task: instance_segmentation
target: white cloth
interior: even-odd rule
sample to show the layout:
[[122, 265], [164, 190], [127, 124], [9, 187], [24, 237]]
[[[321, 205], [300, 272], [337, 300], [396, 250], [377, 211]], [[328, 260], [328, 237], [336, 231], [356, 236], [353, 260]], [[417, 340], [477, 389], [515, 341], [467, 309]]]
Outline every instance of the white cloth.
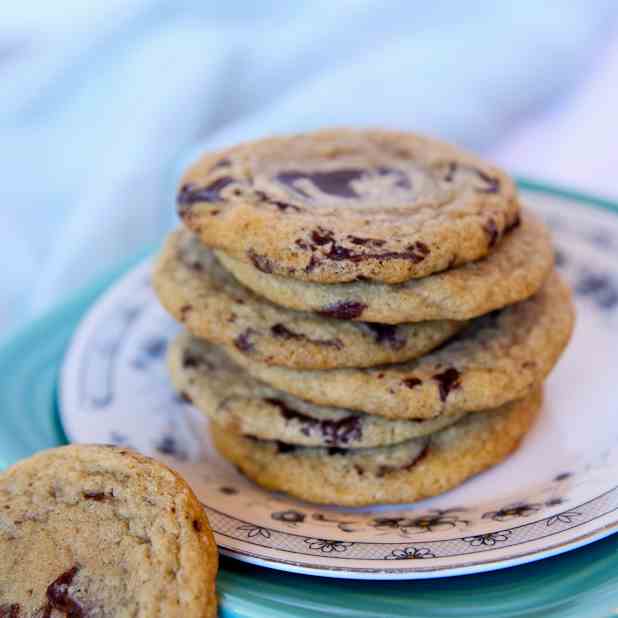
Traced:
[[[0, 330], [38, 313], [146, 244], [158, 242], [174, 221], [174, 189], [180, 167], [200, 148], [218, 146], [274, 132], [295, 131], [329, 125], [387, 126], [432, 133], [515, 164], [519, 126], [534, 138], [535, 112], [567, 105], [608, 47], [617, 6], [612, 0], [522, 1], [516, 3], [398, 0], [319, 0], [312, 2], [166, 2], [162, 0], [38, 1], [22, 0], [0, 6], [0, 129], [1, 211]], [[536, 143], [539, 153], [553, 145]]]

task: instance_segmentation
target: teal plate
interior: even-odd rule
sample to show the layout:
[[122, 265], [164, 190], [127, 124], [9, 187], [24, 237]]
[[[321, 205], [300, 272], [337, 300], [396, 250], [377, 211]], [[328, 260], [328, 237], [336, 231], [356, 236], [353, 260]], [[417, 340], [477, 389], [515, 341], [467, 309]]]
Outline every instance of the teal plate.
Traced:
[[[595, 618], [618, 616], [618, 534], [583, 548], [539, 562], [485, 574], [445, 579], [401, 582], [360, 582], [322, 579], [273, 571], [222, 558], [218, 587], [221, 604], [220, 614], [223, 618], [268, 616], [274, 618], [291, 616], [308, 617], [339, 616], [343, 617], [412, 616], [424, 617], [469, 616]], [[0, 408], [3, 420], [3, 429], [0, 435], [0, 467], [4, 467], [39, 450], [67, 442], [59, 421], [56, 395], [58, 374], [65, 350], [73, 332], [83, 315], [101, 293], [121, 274], [136, 263], [136, 259], [102, 278], [95, 284], [9, 339], [0, 349]], [[526, 190], [566, 198], [588, 206], [604, 208], [618, 213], [618, 206], [607, 201], [528, 182], [522, 184]]]

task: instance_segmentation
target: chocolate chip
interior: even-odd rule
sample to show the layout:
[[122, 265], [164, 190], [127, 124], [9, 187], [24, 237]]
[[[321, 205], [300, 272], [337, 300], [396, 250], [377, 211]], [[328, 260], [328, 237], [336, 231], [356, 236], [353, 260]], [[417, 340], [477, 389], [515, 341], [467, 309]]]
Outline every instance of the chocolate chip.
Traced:
[[505, 234], [520, 226], [521, 222], [521, 217], [519, 213], [515, 216], [515, 217], [513, 221], [505, 228]]
[[193, 310], [193, 306], [189, 304], [185, 304], [187, 305], [183, 305], [180, 309], [180, 316], [182, 322], [186, 321], [188, 314]]
[[48, 603], [50, 607], [66, 614], [68, 618], [81, 618], [86, 615], [81, 605], [69, 595], [69, 588], [79, 569], [79, 566], [74, 566], [60, 576], [48, 586], [46, 593]]
[[317, 312], [324, 316], [344, 320], [350, 320], [359, 317], [367, 307], [367, 305], [363, 303], [352, 301], [340, 301], [342, 302], [335, 303], [323, 308], [323, 309]]
[[247, 255], [255, 267], [257, 269], [264, 273], [271, 274], [273, 271], [273, 267], [272, 263], [270, 259], [264, 255], [259, 254], [252, 249], [247, 251]]
[[367, 307], [366, 304], [354, 301], [341, 301], [327, 306], [318, 311], [319, 314], [328, 317], [345, 320], [351, 320], [359, 317]]
[[84, 499], [91, 500], [99, 502], [109, 499], [113, 499], [113, 494], [107, 494], [103, 492], [84, 492], [83, 495]]
[[405, 386], [411, 389], [412, 389], [422, 384], [422, 380], [418, 378], [414, 377], [408, 377], [410, 378], [403, 379], [402, 382]]
[[308, 250], [309, 248], [309, 244], [308, 246], [307, 242], [302, 239], [299, 238], [295, 240], [295, 244], [301, 249], [304, 250]]
[[16, 603], [10, 605], [4, 604], [0, 606], [0, 618], [19, 618], [20, 612], [20, 605]]
[[228, 167], [231, 165], [231, 161], [227, 158], [223, 158], [218, 161], [213, 167], [213, 169]]
[[476, 170], [479, 177], [486, 185], [485, 187], [477, 189], [478, 192], [485, 193], [497, 193], [500, 188], [500, 179], [493, 177], [481, 170]]
[[296, 205], [291, 203], [273, 199], [265, 193], [261, 191], [256, 191], [257, 197], [264, 202], [276, 206], [280, 211], [284, 212], [289, 209], [295, 210], [297, 212], [301, 212], [303, 209]]
[[288, 328], [284, 324], [278, 323], [271, 327], [271, 332], [273, 336], [289, 340], [306, 341], [310, 343], [327, 347], [333, 347], [339, 350], [343, 349], [344, 346], [341, 340], [337, 338], [331, 339], [314, 339], [300, 333], [297, 333]]
[[460, 372], [454, 368], [450, 368], [440, 373], [438, 373], [432, 376], [438, 383], [440, 398], [442, 402], [445, 402], [448, 396], [451, 391], [460, 387], [461, 386], [460, 379]]
[[238, 490], [235, 488], [227, 486], [223, 486], [219, 488], [220, 492], [226, 495], [234, 495], [238, 494]]
[[278, 453], [283, 454], [294, 452], [297, 448], [293, 445], [289, 444], [276, 440], [278, 441], [275, 441], [276, 448]]
[[193, 529], [198, 533], [202, 531], [202, 527], [200, 522], [197, 520], [193, 520], [192, 523]]
[[349, 451], [346, 449], [344, 449], [336, 447], [330, 447], [327, 449], [327, 453], [329, 456], [338, 455], [348, 455]]
[[265, 401], [279, 408], [283, 417], [287, 420], [297, 420], [305, 426], [300, 430], [303, 434], [308, 436], [314, 431], [319, 431], [324, 438], [326, 445], [332, 445], [347, 444], [352, 441], [360, 440], [362, 436], [362, 426], [359, 417], [355, 415], [346, 416], [338, 420], [320, 420], [291, 408], [282, 400], [275, 398], [267, 398]]
[[202, 358], [194, 354], [190, 350], [185, 350], [183, 354], [181, 363], [183, 368], [196, 368], [200, 366], [204, 362]]
[[311, 232], [311, 239], [316, 245], [321, 246], [329, 243], [334, 242], [333, 233], [332, 231], [321, 228], [317, 228]]
[[192, 183], [186, 184], [182, 186], [177, 197], [177, 203], [182, 206], [185, 206], [200, 202], [208, 202], [210, 203], [222, 201], [220, 193], [226, 187], [235, 181], [230, 177], [224, 176], [212, 182], [211, 184], [204, 187], [199, 187]]
[[234, 344], [237, 349], [243, 352], [251, 352], [254, 348], [254, 344], [251, 340], [252, 336], [257, 334], [257, 331], [251, 328], [248, 328], [244, 331], [234, 339]]
[[312, 272], [315, 268], [320, 262], [319, 258], [315, 255], [312, 254], [308, 263], [305, 267], [304, 269], [306, 273]]
[[359, 476], [363, 476], [365, 472], [364, 468], [357, 464], [354, 464], [354, 468], [355, 470]]
[[484, 230], [487, 234], [489, 239], [488, 244], [490, 248], [494, 247], [497, 242], [499, 235], [498, 229], [495, 220], [492, 218], [490, 218], [483, 227]]
[[448, 182], [452, 182], [453, 180], [458, 167], [456, 162], [449, 162], [446, 175], [445, 174], [444, 181]]
[[364, 246], [368, 245], [378, 247], [382, 246], [387, 242], [384, 240], [369, 238], [365, 238], [349, 235], [347, 237], [352, 244]]
[[364, 324], [374, 335], [376, 343], [381, 344], [388, 344], [393, 350], [399, 350], [403, 348], [407, 342], [407, 338], [404, 336], [399, 334], [398, 327], [395, 325], [372, 323], [369, 322]]
[[324, 172], [314, 172], [312, 173], [294, 170], [285, 171], [277, 174], [276, 179], [283, 184], [304, 197], [310, 197], [307, 192], [297, 187], [295, 183], [299, 180], [308, 180], [314, 184], [320, 191], [326, 194], [347, 198], [356, 198], [358, 195], [351, 185], [353, 181], [362, 178], [365, 173], [363, 169], [342, 169]]
[[411, 189], [411, 185], [410, 180], [406, 174], [400, 170], [395, 169], [386, 167], [379, 167], [377, 170], [378, 174], [382, 176], [392, 176], [395, 180], [395, 186], [399, 188], [406, 189]]
[[190, 395], [184, 391], [181, 391], [179, 394], [180, 399], [184, 402], [187, 403], [191, 404], [194, 402], [193, 401]]

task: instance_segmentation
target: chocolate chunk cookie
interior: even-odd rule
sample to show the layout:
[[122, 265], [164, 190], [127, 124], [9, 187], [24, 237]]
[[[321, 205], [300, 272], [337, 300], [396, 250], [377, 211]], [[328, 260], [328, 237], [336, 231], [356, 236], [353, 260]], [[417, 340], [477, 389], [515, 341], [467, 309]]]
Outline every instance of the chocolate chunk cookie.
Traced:
[[43, 452], [17, 464], [0, 476], [0, 616], [27, 618], [52, 618], [64, 616], [75, 618], [124, 616], [129, 617], [204, 618], [216, 616], [215, 579], [218, 561], [217, 549], [204, 510], [186, 483], [164, 465], [125, 449], [101, 446], [74, 445]]
[[290, 444], [309, 446], [326, 446], [350, 448], [372, 447], [394, 444], [434, 432], [454, 423], [463, 415], [448, 415], [426, 420], [388, 420], [381, 417], [335, 408], [322, 407], [309, 403], [262, 383], [248, 375], [243, 369], [236, 365], [217, 347], [184, 332], [171, 344], [168, 353], [169, 372], [172, 382], [182, 398], [192, 403], [220, 427], [232, 432], [267, 440], [276, 440]]
[[255, 377], [301, 398], [321, 405], [336, 406], [399, 419], [430, 418], [440, 415], [493, 408], [522, 397], [545, 378], [558, 360], [570, 338], [574, 321], [574, 309], [569, 290], [555, 272], [540, 291], [530, 299], [476, 319], [466, 330], [438, 350], [411, 362], [367, 369], [337, 369], [326, 371], [299, 371], [260, 364], [230, 348], [225, 350]]
[[484, 259], [420, 279], [416, 279], [397, 285], [362, 281], [340, 284], [307, 283], [290, 278], [264, 274], [251, 265], [220, 252], [216, 252], [221, 262], [240, 282], [274, 303], [298, 310], [303, 310], [350, 320], [368, 320], [387, 324], [447, 319], [463, 320], [479, 316], [507, 305], [526, 299], [539, 289], [553, 267], [554, 255], [550, 235], [538, 218], [528, 211], [523, 211], [520, 224], [509, 231], [496, 249]]
[[216, 445], [222, 455], [239, 467], [243, 473], [266, 489], [286, 492], [296, 497], [313, 502], [352, 506], [385, 503], [411, 502], [442, 493], [459, 485], [468, 478], [501, 461], [515, 449], [532, 424], [541, 404], [541, 391], [537, 390], [522, 400], [513, 402], [487, 413], [470, 414], [455, 424], [429, 436], [416, 438], [395, 446], [369, 449], [345, 450], [337, 448], [308, 448], [254, 439], [238, 435], [212, 424], [212, 433]]
[[240, 352], [262, 363], [302, 369], [324, 369], [334, 367], [362, 367], [402, 361], [415, 358], [438, 346], [463, 327], [463, 322], [447, 321], [435, 321], [394, 326], [368, 323], [347, 323], [305, 312], [295, 311], [278, 306], [255, 294], [237, 282], [214, 258], [212, 251], [203, 246], [195, 236], [186, 230], [178, 230], [170, 235], [154, 268], [153, 281], [154, 288], [163, 306], [193, 334], [218, 344], [233, 346]]
[[218, 248], [266, 273], [321, 283], [347, 282], [362, 279], [399, 283], [482, 258], [497, 247], [503, 234], [518, 219], [519, 207], [514, 182], [501, 171], [452, 146], [414, 134], [372, 130], [339, 129], [261, 140], [202, 157], [183, 176], [177, 198], [178, 212], [185, 225], [196, 232], [207, 246]]

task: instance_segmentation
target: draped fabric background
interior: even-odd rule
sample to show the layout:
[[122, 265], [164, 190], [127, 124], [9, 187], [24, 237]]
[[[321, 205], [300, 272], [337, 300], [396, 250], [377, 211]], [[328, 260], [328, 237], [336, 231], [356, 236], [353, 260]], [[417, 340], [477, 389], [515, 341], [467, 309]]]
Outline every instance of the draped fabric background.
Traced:
[[381, 0], [318, 0], [311, 2], [240, 1], [84, 0], [24, 0], [0, 5], [0, 260], [0, 333], [33, 316], [87, 282], [98, 273], [148, 244], [157, 242], [174, 223], [174, 188], [180, 167], [200, 148], [219, 146], [273, 132], [296, 131], [328, 125], [376, 125], [433, 133], [478, 151], [511, 169], [618, 195], [615, 111], [618, 107], [618, 5], [611, 0], [583, 0], [532, 2]]

